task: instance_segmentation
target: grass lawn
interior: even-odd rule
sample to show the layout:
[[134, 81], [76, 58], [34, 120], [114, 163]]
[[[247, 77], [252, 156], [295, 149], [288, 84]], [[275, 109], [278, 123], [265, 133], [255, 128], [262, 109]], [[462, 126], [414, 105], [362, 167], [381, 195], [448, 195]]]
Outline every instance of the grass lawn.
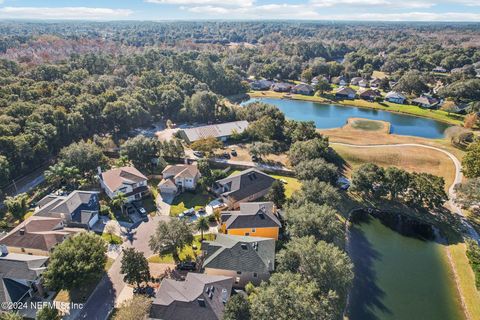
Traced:
[[[301, 183], [297, 178], [288, 176], [279, 175], [269, 174], [270, 176], [275, 178], [276, 179], [282, 180], [287, 183], [284, 183], [285, 189], [285, 194], [287, 198], [291, 197], [293, 193], [301, 188]], [[230, 176], [237, 174], [242, 171], [238, 170], [235, 170], [231, 171]]]
[[447, 251], [449, 249], [456, 272], [459, 289], [463, 295], [465, 304], [471, 319], [480, 319], [480, 292], [476, 289], [475, 282], [475, 277], [468, 260], [466, 256], [466, 245], [462, 242], [457, 244], [448, 246]]
[[175, 198], [171, 206], [170, 211], [170, 216], [177, 216], [184, 211], [193, 207], [197, 210], [198, 209], [207, 205], [213, 198], [211, 195], [205, 192], [184, 192]]
[[[196, 235], [198, 236], [194, 236], [194, 241], [191, 245], [186, 247], [179, 253], [179, 257], [181, 261], [190, 261], [195, 259], [201, 252], [200, 247], [201, 249], [200, 235]], [[161, 256], [157, 255], [154, 255], [148, 258], [149, 263], [174, 263], [173, 255], [170, 253]], [[204, 240], [215, 240], [215, 235], [213, 234], [204, 234]], [[197, 246], [194, 251], [193, 246]]]
[[104, 268], [105, 271], [108, 271], [111, 267], [113, 264], [115, 260], [111, 258], [107, 258], [107, 260], [106, 264]]
[[107, 243], [112, 244], [122, 244], [123, 242], [120, 236], [113, 234], [111, 235], [103, 232], [102, 237]]
[[[405, 105], [386, 102], [379, 103], [377, 102], [371, 102], [360, 99], [331, 101], [331, 100], [321, 96], [308, 96], [296, 94], [289, 95], [289, 99], [318, 102], [321, 103], [332, 103], [341, 105], [383, 110], [393, 112], [409, 114], [417, 116], [429, 118], [455, 125], [462, 125], [464, 116], [451, 114], [441, 110], [435, 110], [423, 109], [417, 106], [411, 105]], [[279, 93], [271, 91], [254, 91], [247, 94], [252, 98], [284, 98], [285, 93]]]

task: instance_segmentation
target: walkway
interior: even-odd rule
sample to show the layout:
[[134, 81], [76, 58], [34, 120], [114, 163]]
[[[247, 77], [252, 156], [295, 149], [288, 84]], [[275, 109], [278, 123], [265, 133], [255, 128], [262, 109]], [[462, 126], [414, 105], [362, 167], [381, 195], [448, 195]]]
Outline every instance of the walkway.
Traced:
[[458, 214], [461, 220], [462, 224], [465, 228], [468, 236], [475, 240], [480, 244], [480, 236], [476, 230], [471, 226], [464, 214], [462, 210], [454, 201], [456, 197], [455, 186], [463, 181], [463, 175], [461, 169], [461, 162], [456, 156], [449, 152], [443, 149], [436, 147], [420, 144], [413, 143], [395, 144], [364, 145], [359, 145], [343, 143], [339, 143], [331, 142], [330, 145], [337, 145], [358, 148], [371, 148], [394, 147], [417, 147], [435, 150], [440, 152], [446, 155], [451, 159], [454, 164], [455, 168], [455, 178], [453, 183], [449, 188], [449, 201], [448, 203], [451, 209], [454, 213]]

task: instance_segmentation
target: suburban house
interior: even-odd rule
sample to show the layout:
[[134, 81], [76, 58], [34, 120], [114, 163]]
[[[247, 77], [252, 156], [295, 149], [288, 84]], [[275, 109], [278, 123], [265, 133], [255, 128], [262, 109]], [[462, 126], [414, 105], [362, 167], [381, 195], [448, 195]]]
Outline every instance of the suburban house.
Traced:
[[188, 143], [192, 143], [199, 140], [207, 138], [212, 137], [216, 138], [222, 141], [226, 141], [231, 135], [235, 133], [240, 134], [244, 132], [247, 128], [249, 124], [248, 121], [242, 120], [244, 121], [237, 121], [218, 124], [202, 126], [198, 127], [180, 130], [180, 133], [183, 139]]
[[381, 83], [381, 79], [379, 78], [373, 78], [374, 79], [370, 80], [370, 83], [369, 84], [371, 88], [377, 88], [379, 87]]
[[181, 320], [187, 319], [206, 320], [222, 320], [225, 305], [230, 297], [232, 289], [233, 278], [225, 276], [211, 275], [195, 273], [188, 273], [184, 281], [180, 281], [172, 279], [166, 278], [162, 280], [160, 287], [152, 304], [149, 315], [150, 319], [158, 319]]
[[362, 88], [367, 88], [369, 86], [369, 82], [367, 80], [363, 79], [358, 82], [358, 86]]
[[168, 165], [162, 172], [162, 179], [158, 185], [159, 190], [163, 194], [176, 194], [185, 190], [195, 190], [197, 186], [197, 182], [201, 175], [196, 165], [180, 164], [174, 165]]
[[337, 77], [335, 77], [331, 79], [332, 84], [339, 85], [339, 86], [343, 86], [347, 85], [347, 79], [345, 77], [341, 76]]
[[356, 91], [349, 87], [340, 87], [335, 90], [335, 97], [339, 99], [354, 99], [356, 95]]
[[5, 246], [9, 253], [21, 253], [33, 255], [48, 256], [55, 246], [63, 241], [72, 234], [84, 230], [77, 228], [66, 228], [65, 224], [62, 218], [48, 217], [44, 217], [33, 215], [33, 216], [21, 223], [2, 238], [0, 240], [0, 245]]
[[350, 82], [351, 85], [359, 85], [359, 82], [363, 80], [363, 78], [361, 77], [353, 77]]
[[314, 93], [314, 89], [311, 85], [302, 83], [302, 84], [295, 85], [291, 90], [292, 93], [306, 95], [313, 95]]
[[423, 108], [433, 108], [437, 106], [439, 102], [438, 100], [432, 97], [428, 96], [422, 96], [412, 100], [412, 104], [416, 105]]
[[272, 81], [268, 80], [257, 80], [250, 83], [251, 90], [269, 90], [271, 87], [273, 83]]
[[[46, 267], [48, 257], [24, 254], [10, 253], [3, 247], [0, 258], [0, 301], [9, 303], [28, 302], [28, 300], [38, 294], [41, 298], [45, 292], [41, 283], [40, 277]], [[1, 305], [0, 311], [10, 311], [5, 305]]]
[[99, 193], [94, 191], [85, 191], [78, 190], [71, 192], [68, 196], [48, 195], [38, 202], [34, 214], [36, 216], [62, 218], [65, 224], [70, 227], [79, 227], [89, 229], [98, 221], [98, 215], [100, 207], [99, 200]]
[[230, 277], [234, 279], [233, 287], [238, 288], [243, 288], [246, 284], [250, 282], [255, 285], [259, 285], [262, 281], [266, 281], [270, 277], [270, 273], [274, 271], [275, 255], [275, 239], [267, 238], [218, 234], [216, 240], [212, 241], [204, 241], [201, 248], [203, 253], [203, 262], [202, 267], [206, 275], [217, 275]]
[[148, 194], [149, 190], [147, 184], [148, 178], [144, 175], [133, 166], [125, 166], [127, 167], [114, 168], [104, 172], [99, 171], [99, 177], [101, 186], [105, 191], [109, 198], [112, 199], [120, 192], [124, 194], [130, 202], [140, 199]]
[[281, 83], [276, 83], [272, 85], [272, 90], [276, 92], [289, 92], [291, 90], [292, 86], [291, 84], [287, 83], [279, 82]]
[[266, 195], [273, 183], [276, 179], [254, 168], [243, 171], [226, 178], [216, 181], [214, 185], [214, 191], [222, 200], [228, 208], [233, 209], [239, 208], [240, 203], [254, 201]]
[[313, 86], [317, 85], [320, 81], [324, 81], [328, 83], [330, 81], [324, 76], [315, 76], [314, 78], [313, 76], [311, 83]]
[[239, 211], [225, 211], [221, 212], [221, 224], [220, 229], [222, 233], [232, 235], [250, 236], [259, 237], [271, 238], [278, 240], [281, 223], [278, 217], [276, 208], [272, 202], [250, 202], [248, 203], [241, 203]]
[[404, 104], [406, 97], [400, 93], [395, 91], [391, 91], [386, 94], [385, 99], [386, 101], [399, 104]]
[[362, 90], [359, 90], [358, 93], [359, 98], [362, 99], [370, 101], [374, 101], [376, 97], [380, 97], [381, 95], [379, 91], [375, 89], [366, 89]]
[[440, 108], [447, 112], [456, 113], [462, 113], [465, 109], [468, 106], [465, 104], [458, 104], [451, 100], [446, 100], [442, 103]]

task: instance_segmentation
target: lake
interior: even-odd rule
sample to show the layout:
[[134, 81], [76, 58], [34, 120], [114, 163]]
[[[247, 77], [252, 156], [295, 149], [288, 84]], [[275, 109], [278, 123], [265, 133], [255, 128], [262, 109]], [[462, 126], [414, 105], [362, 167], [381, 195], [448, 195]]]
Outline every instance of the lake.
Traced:
[[355, 117], [386, 121], [391, 123], [391, 133], [401, 135], [414, 136], [435, 139], [444, 137], [444, 132], [450, 125], [435, 120], [380, 110], [362, 108], [331, 104], [324, 104], [313, 102], [285, 99], [263, 98], [255, 98], [242, 103], [243, 106], [251, 102], [260, 101], [267, 103], [276, 105], [285, 115], [289, 119], [304, 121], [314, 121], [317, 128], [326, 129], [341, 127], [345, 125], [348, 118]]
[[459, 302], [454, 281], [449, 276], [449, 269], [447, 263], [442, 255], [443, 245], [430, 241], [424, 241], [414, 238], [403, 236], [382, 224], [378, 218], [369, 217], [366, 221], [354, 224], [350, 227], [349, 234], [348, 252], [354, 263], [355, 273], [354, 285], [350, 293], [348, 311], [350, 320], [367, 320], [394, 319], [398, 320], [433, 319], [452, 320], [465, 319]]

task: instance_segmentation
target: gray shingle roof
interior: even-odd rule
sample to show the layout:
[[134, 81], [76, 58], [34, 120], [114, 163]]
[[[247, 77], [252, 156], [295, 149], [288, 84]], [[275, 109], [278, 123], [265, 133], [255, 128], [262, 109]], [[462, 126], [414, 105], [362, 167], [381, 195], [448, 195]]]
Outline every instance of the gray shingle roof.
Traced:
[[264, 173], [257, 169], [253, 168], [252, 169], [248, 169], [241, 172], [232, 176], [216, 181], [216, 184], [227, 190], [222, 193], [223, 196], [228, 196], [238, 201], [246, 198], [251, 195], [255, 194], [266, 189], [270, 188], [273, 183], [276, 179]]
[[275, 252], [275, 239], [266, 238], [218, 234], [215, 241], [209, 241], [202, 243], [202, 250], [206, 251], [205, 259], [203, 264], [203, 268], [208, 268], [239, 271], [244, 272], [267, 273], [274, 270]]
[[187, 138], [189, 142], [193, 142], [204, 138], [213, 137], [217, 138], [230, 136], [235, 130], [238, 134], [244, 132], [248, 126], [249, 122], [244, 120], [242, 121], [237, 121], [218, 124], [197, 127], [195, 128], [183, 129], [183, 132]]
[[271, 202], [254, 202], [250, 203], [240, 203], [240, 211], [224, 211], [221, 215], [222, 222], [226, 224], [226, 229], [237, 228], [251, 228], [274, 227], [281, 227], [281, 224], [274, 212], [274, 204]]
[[222, 319], [225, 302], [229, 299], [232, 289], [233, 279], [229, 277], [192, 273], [188, 273], [184, 282], [171, 279], [164, 279], [161, 284], [152, 305], [150, 313], [150, 317], [156, 319], [164, 319], [175, 320], [192, 319], [201, 320]]

